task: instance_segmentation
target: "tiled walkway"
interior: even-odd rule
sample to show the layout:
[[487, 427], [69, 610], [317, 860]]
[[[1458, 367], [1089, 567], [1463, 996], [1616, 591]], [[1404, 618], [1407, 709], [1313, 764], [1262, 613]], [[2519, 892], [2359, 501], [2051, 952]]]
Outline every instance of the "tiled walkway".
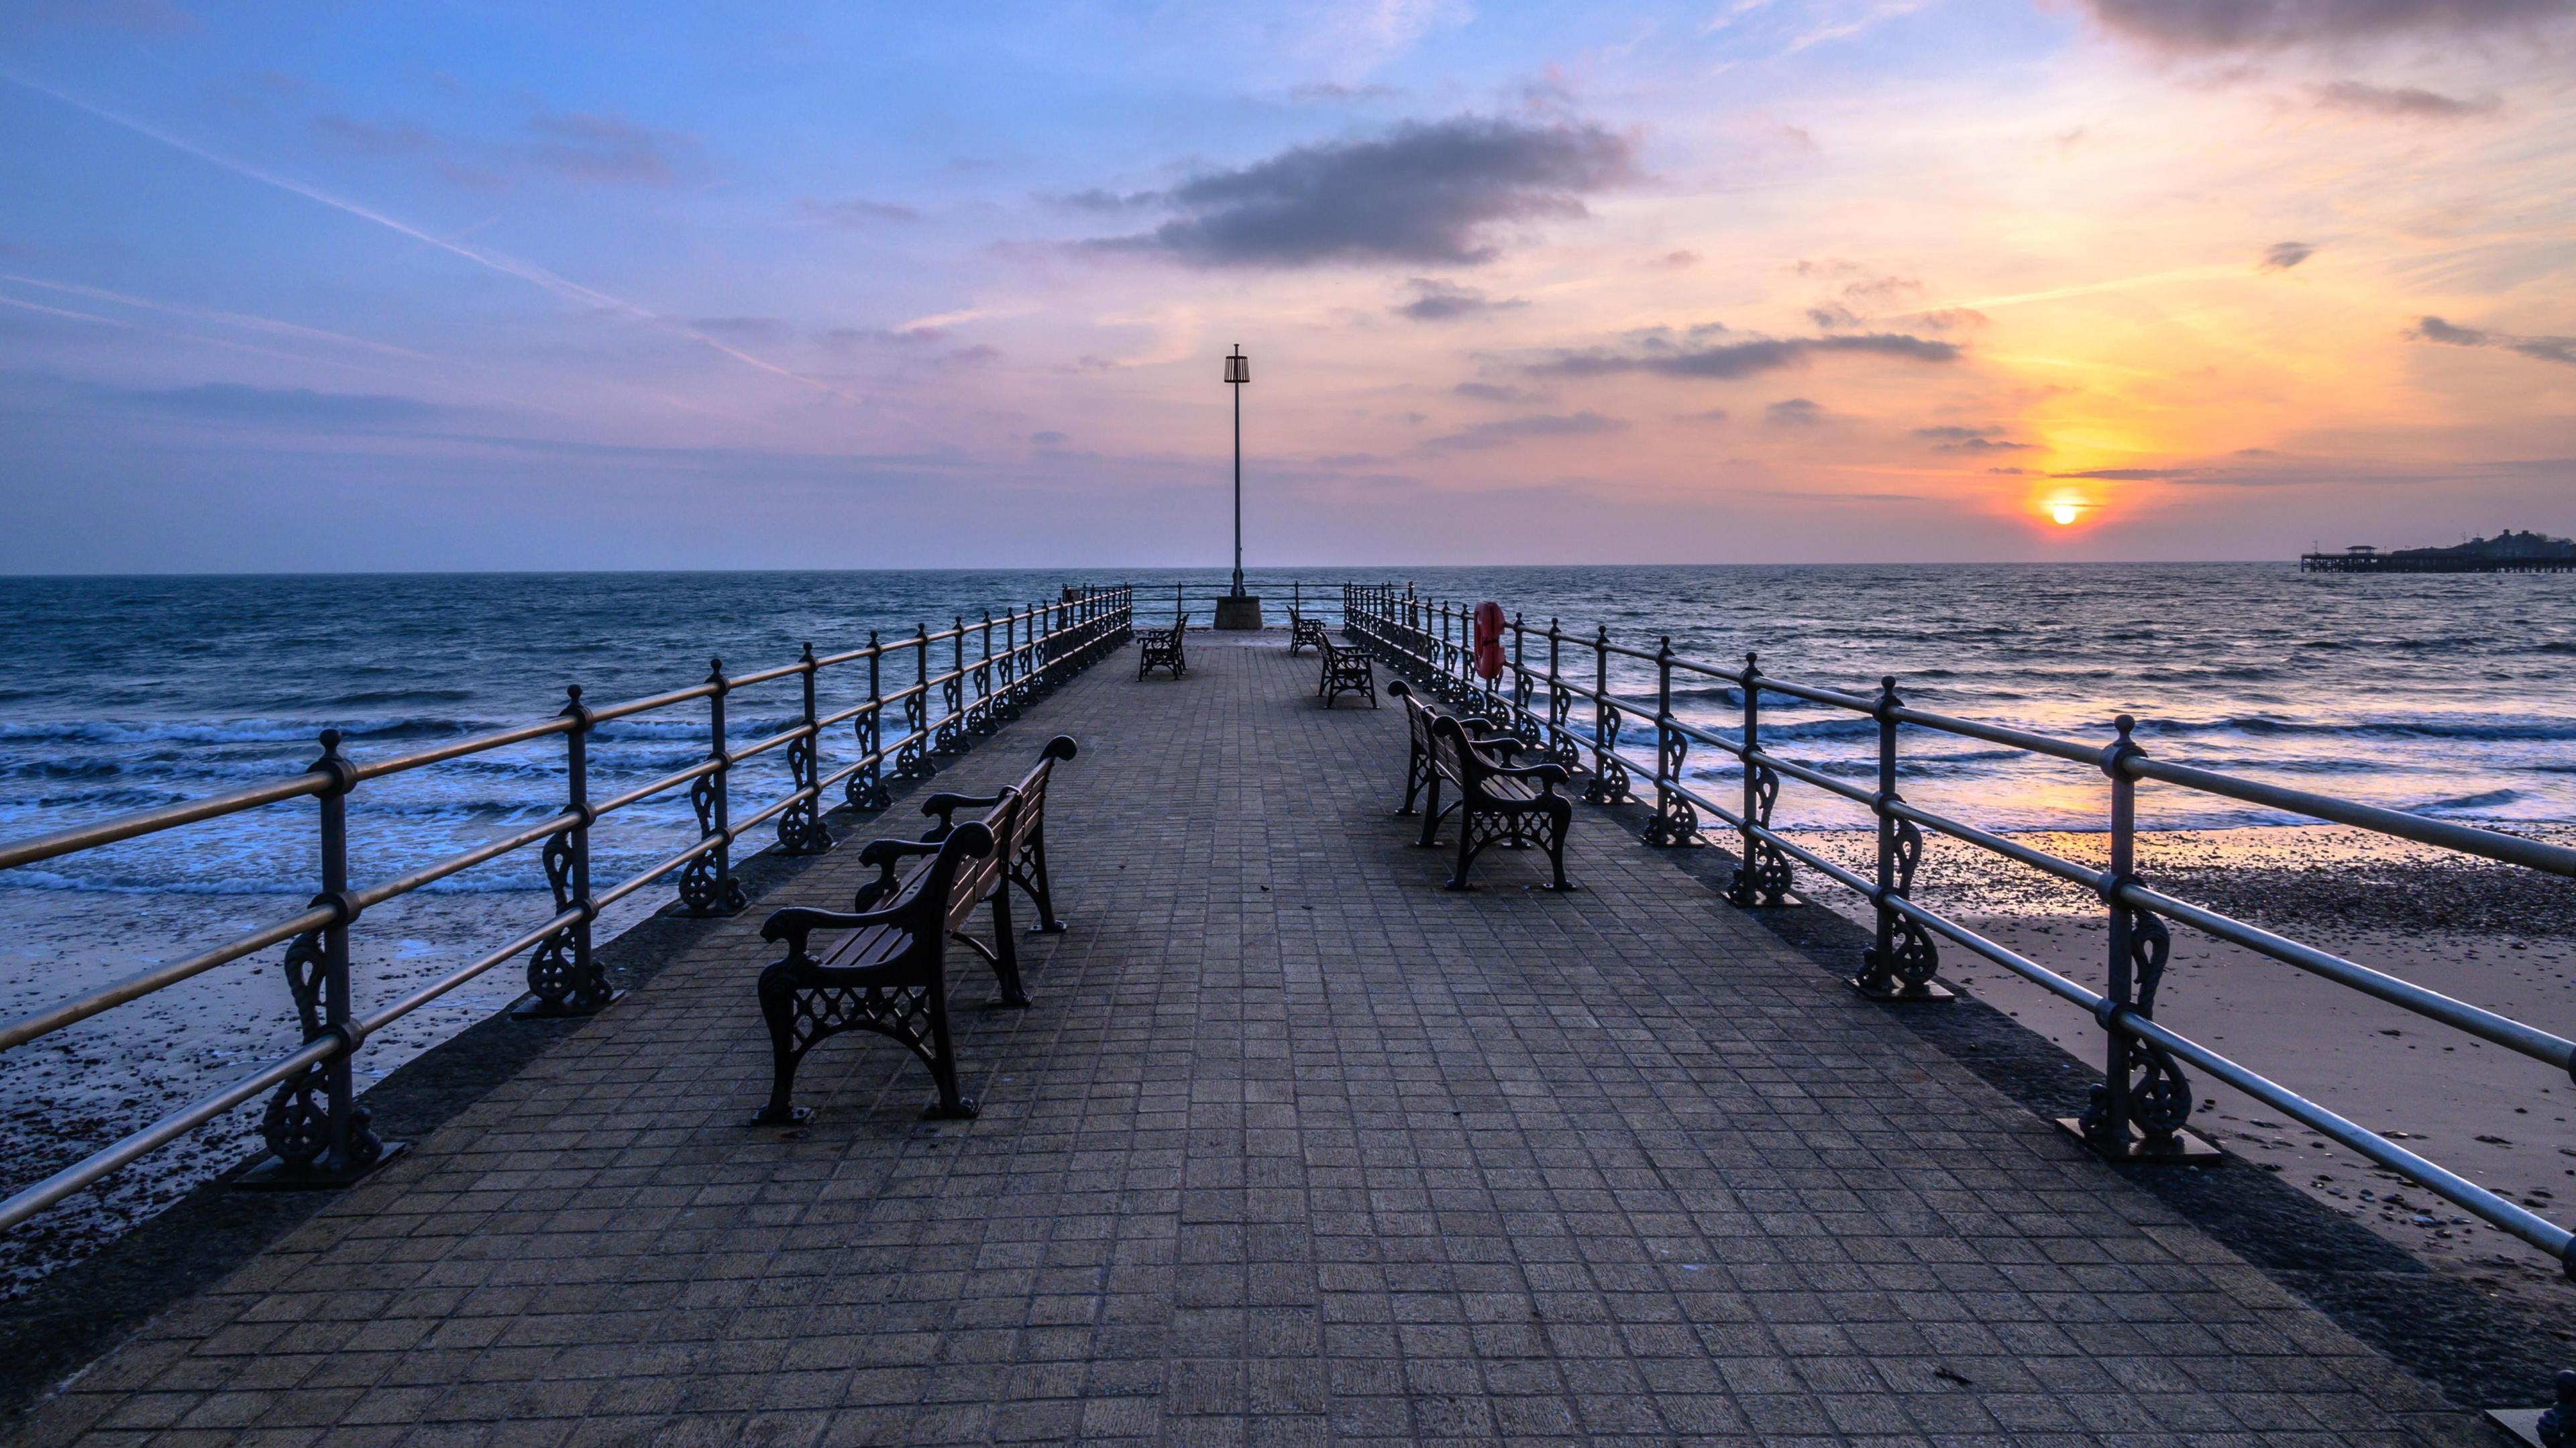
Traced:
[[[942, 787], [983, 788], [1018, 772], [1050, 733], [1076, 734], [1084, 753], [1059, 771], [1051, 834], [1070, 931], [1031, 952], [1032, 1010], [966, 1014], [961, 1044], [980, 1121], [925, 1126], [926, 1075], [887, 1041], [848, 1036], [817, 1049], [799, 1087], [815, 1118], [797, 1132], [745, 1125], [766, 1087], [767, 1049], [751, 995], [763, 901], [395, 1165], [82, 1377], [30, 1423], [36, 1441], [402, 1444], [1569, 1441], [2484, 1443], [2475, 1426], [1590, 811], [1579, 812], [1570, 862], [1580, 893], [1546, 894], [1532, 859], [1490, 855], [1477, 894], [1440, 891], [1446, 864], [1392, 817], [1404, 743], [1400, 712], [1314, 706], [1312, 660], [1291, 660], [1267, 647], [1194, 646], [1188, 680], [1141, 684], [1114, 658], [961, 762]], [[840, 901], [863, 872], [847, 845], [782, 893], [802, 902]], [[984, 999], [990, 979], [958, 973], [960, 1002]]]

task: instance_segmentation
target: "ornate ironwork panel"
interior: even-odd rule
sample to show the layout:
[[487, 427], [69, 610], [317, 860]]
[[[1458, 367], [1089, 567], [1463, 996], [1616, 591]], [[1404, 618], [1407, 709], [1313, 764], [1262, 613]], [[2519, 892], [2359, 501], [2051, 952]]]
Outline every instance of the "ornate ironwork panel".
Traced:
[[[1728, 896], [1731, 903], [1743, 908], [1785, 905], [1794, 883], [1789, 859], [1769, 840], [1754, 839], [1749, 858], [1741, 862]], [[1768, 830], [1781, 786], [1779, 775], [1766, 764], [1754, 764], [1752, 778], [1750, 824]]]

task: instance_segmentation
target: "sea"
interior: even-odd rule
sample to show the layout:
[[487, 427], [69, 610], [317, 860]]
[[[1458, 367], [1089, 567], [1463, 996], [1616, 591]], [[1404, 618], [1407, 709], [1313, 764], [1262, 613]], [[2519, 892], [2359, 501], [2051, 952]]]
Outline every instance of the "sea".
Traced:
[[[1752, 650], [1768, 675], [1866, 693], [1890, 675], [1909, 703], [2099, 745], [2122, 712], [2155, 756], [2453, 820], [2523, 829], [2576, 823], [2576, 575], [2325, 576], [2275, 564], [1411, 568], [1255, 571], [1276, 623], [1292, 596], [1331, 619], [1344, 583], [1390, 584], [1467, 606], [1490, 598], [1529, 625], [1735, 666]], [[794, 659], [805, 642], [827, 653], [1053, 599], [1064, 585], [1132, 583], [1147, 624], [1187, 607], [1203, 622], [1222, 574], [1080, 570], [0, 578], [0, 838], [13, 839], [296, 772], [333, 728], [361, 760], [554, 714], [574, 683], [597, 705]], [[314, 804], [304, 799], [0, 875], [0, 1016], [14, 1016], [295, 912], [317, 888]], [[298, 1035], [273, 950], [0, 1057], [0, 1186], [13, 1190], [290, 1047]], [[562, 808], [562, 741], [552, 739], [364, 784], [349, 803], [352, 871], [360, 885], [430, 863]], [[355, 942], [361, 1010], [436, 978], [551, 913], [535, 852], [525, 850], [371, 913]], [[2099, 771], [1909, 729], [1901, 785], [1914, 801], [2001, 831], [2100, 831], [2107, 794]], [[36, 1280], [249, 1152], [257, 1113], [246, 1109], [0, 1244], [0, 1294]], [[591, 745], [594, 797], [685, 767], [710, 749], [703, 704], [600, 727]], [[1766, 695], [1765, 742], [1829, 774], [1874, 778], [1874, 723]], [[361, 1073], [371, 1080], [519, 994], [516, 965], [502, 967], [369, 1043]], [[696, 838], [686, 798], [675, 793], [618, 815], [594, 832], [594, 880], [610, 883]], [[2252, 806], [2149, 785], [2141, 821], [2154, 830], [2229, 830], [2284, 822]], [[730, 739], [737, 747], [794, 723], [800, 705], [792, 679], [734, 696]], [[1674, 688], [1677, 715], [1731, 733], [1743, 703], [1722, 681], [1683, 677]], [[1824, 833], [1868, 827], [1860, 811], [1793, 786], [1777, 819]], [[764, 801], [785, 788], [783, 751], [737, 773], [738, 800]], [[1618, 693], [1651, 701], [1652, 671], [1623, 657], [1610, 672]], [[655, 886], [603, 922], [609, 933], [669, 903]], [[865, 673], [847, 669], [824, 689], [826, 710], [862, 697]], [[1689, 762], [1717, 798], [1734, 776], [1721, 755]], [[1570, 678], [1589, 679], [1592, 651], [1567, 642], [1559, 655]], [[1651, 760], [1651, 732], [1631, 724], [1619, 747]], [[900, 652], [885, 665], [889, 687], [913, 676]], [[1542, 665], [1546, 644], [1534, 631], [1523, 657]]]

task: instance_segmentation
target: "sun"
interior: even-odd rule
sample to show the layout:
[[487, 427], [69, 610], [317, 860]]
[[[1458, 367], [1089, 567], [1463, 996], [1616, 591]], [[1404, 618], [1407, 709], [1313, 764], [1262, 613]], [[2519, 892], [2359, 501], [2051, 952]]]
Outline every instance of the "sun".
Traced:
[[2072, 526], [2079, 518], [2081, 510], [2077, 505], [2070, 503], [2056, 503], [2049, 507], [2049, 515], [2055, 523], [2061, 526]]

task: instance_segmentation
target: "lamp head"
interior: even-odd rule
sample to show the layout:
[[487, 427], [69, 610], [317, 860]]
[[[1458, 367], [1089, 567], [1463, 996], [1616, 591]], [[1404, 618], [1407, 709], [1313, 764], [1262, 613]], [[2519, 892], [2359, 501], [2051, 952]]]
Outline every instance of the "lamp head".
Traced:
[[1225, 381], [1229, 384], [1245, 384], [1249, 382], [1248, 360], [1238, 344], [1233, 352], [1225, 358]]

